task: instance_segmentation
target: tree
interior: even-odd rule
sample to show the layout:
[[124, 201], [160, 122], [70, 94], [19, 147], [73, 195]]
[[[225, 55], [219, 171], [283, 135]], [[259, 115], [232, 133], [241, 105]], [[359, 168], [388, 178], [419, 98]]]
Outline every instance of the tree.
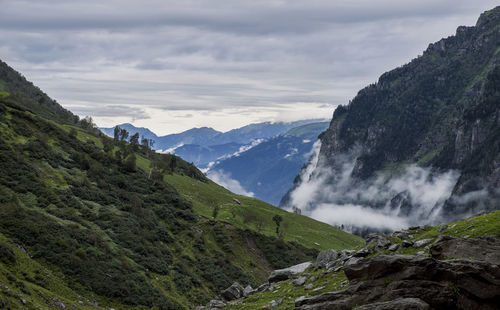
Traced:
[[120, 140], [120, 138], [121, 128], [119, 126], [115, 126], [114, 129], [114, 140], [116, 141]]
[[138, 145], [139, 143], [139, 133], [135, 133], [135, 134], [131, 136], [129, 142], [134, 145]]
[[217, 216], [220, 209], [219, 205], [215, 205], [213, 209], [212, 216], [214, 220], [215, 220]]
[[283, 219], [282, 216], [278, 215], [274, 215], [276, 216], [273, 216], [272, 220], [275, 222], [276, 226], [276, 234], [279, 235], [279, 231], [280, 225]]
[[127, 130], [122, 128], [120, 128], [120, 134], [119, 132], [120, 141], [122, 141], [126, 140], [129, 136], [129, 134]]
[[134, 154], [130, 154], [126, 159], [124, 163], [125, 167], [128, 171], [132, 172], [136, 171], [136, 158]]

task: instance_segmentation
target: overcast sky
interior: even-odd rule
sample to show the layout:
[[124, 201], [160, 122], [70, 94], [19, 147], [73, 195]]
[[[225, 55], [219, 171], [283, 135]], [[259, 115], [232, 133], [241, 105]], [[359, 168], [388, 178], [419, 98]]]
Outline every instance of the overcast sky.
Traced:
[[15, 0], [1, 1], [2, 15], [0, 19], [0, 58], [19, 71], [68, 109], [81, 116], [91, 115], [100, 127], [125, 122], [147, 127], [161, 135], [201, 126], [208, 126], [224, 131], [254, 122], [304, 119], [309, 118], [330, 118], [336, 105], [345, 104], [364, 86], [377, 80], [379, 75], [418, 56], [430, 43], [454, 34], [458, 25], [474, 25], [480, 13], [494, 7], [499, 1], [481, 0], [428, 0], [406, 1], [307, 0], [287, 1], [261, 0], [193, 1], [189, 0], [169, 1], [42, 0], [30, 1]]

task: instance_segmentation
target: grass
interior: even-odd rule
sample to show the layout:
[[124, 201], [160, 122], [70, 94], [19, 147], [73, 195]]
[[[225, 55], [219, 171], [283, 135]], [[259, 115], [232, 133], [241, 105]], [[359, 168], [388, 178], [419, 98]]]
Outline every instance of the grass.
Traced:
[[[177, 189], [183, 197], [192, 202], [195, 213], [205, 218], [212, 218], [213, 208], [217, 206], [221, 207], [216, 220], [229, 223], [239, 228], [253, 230], [269, 236], [276, 235], [276, 226], [272, 219], [277, 214], [284, 217], [280, 227], [284, 240], [297, 242], [309, 248], [326, 249], [330, 248], [337, 249], [353, 248], [363, 243], [361, 238], [347, 233], [337, 228], [301, 215], [291, 213], [251, 197], [237, 195], [211, 181], [204, 183], [182, 175], [165, 175], [166, 181]], [[239, 200], [239, 205], [234, 199]]]
[[[302, 296], [306, 297], [306, 298], [318, 295], [326, 292], [337, 291], [348, 287], [348, 282], [343, 270], [336, 273], [326, 273], [324, 268], [314, 271], [310, 269], [298, 276], [305, 276], [308, 278], [306, 282], [303, 286], [295, 286], [292, 279], [277, 283], [274, 289], [256, 293], [244, 300], [244, 303], [235, 305], [230, 305], [223, 309], [242, 309], [240, 310], [260, 309], [268, 304], [273, 300], [277, 301], [282, 299], [282, 304], [272, 309], [294, 309], [294, 304], [296, 299]], [[305, 286], [308, 284], [312, 284], [312, 289], [306, 291]], [[311, 280], [313, 276], [315, 279]]]

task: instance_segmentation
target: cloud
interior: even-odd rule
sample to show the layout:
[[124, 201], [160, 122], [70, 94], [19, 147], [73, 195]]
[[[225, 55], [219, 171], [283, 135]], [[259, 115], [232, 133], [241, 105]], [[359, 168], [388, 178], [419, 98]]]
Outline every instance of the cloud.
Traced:
[[253, 197], [255, 193], [246, 191], [237, 180], [232, 179], [229, 173], [227, 173], [221, 170], [209, 170], [207, 173], [207, 177], [213, 181], [229, 190], [234, 193], [251, 197]]
[[321, 166], [320, 151], [321, 145], [319, 141], [314, 144], [311, 158], [299, 175], [299, 182], [290, 194], [290, 201], [286, 207], [290, 209], [294, 207], [300, 208], [304, 214], [337, 226], [344, 225], [346, 230], [357, 232], [376, 230], [395, 230], [407, 226], [434, 223], [441, 220], [441, 211], [445, 202], [451, 195], [453, 189], [460, 175], [458, 171], [453, 170], [445, 171], [438, 171], [411, 164], [402, 165], [397, 169], [382, 171], [367, 180], [360, 180], [351, 176], [357, 159], [360, 154], [360, 150], [355, 148], [347, 153], [335, 155], [335, 167]]
[[[473, 25], [481, 12], [496, 5], [495, 1], [485, 0], [473, 1], [398, 1], [384, 0], [375, 2], [359, 1], [194, 1], [72, 1], [50, 0], [20, 1], [1, 1], [3, 15], [0, 21], [0, 58], [9, 63], [69, 109], [96, 111], [94, 117], [99, 126], [110, 127], [116, 124], [116, 119], [130, 121], [135, 119], [124, 110], [117, 110], [114, 116], [101, 115], [100, 107], [117, 105], [143, 109], [150, 116], [146, 125], [163, 134], [201, 125], [216, 127], [222, 122], [216, 117], [206, 118], [202, 125], [196, 117], [182, 119], [184, 126], [163, 121], [166, 113], [186, 115], [208, 111], [212, 117], [215, 111], [237, 111], [230, 121], [239, 127], [257, 119], [273, 117], [278, 121], [280, 113], [269, 115], [268, 110], [286, 110], [298, 120], [300, 113], [292, 113], [296, 104], [310, 104], [309, 113], [316, 113], [317, 117], [329, 117], [336, 105], [348, 103], [360, 88], [373, 81], [383, 72], [405, 63], [423, 51], [429, 43], [454, 33], [457, 26], [462, 24]], [[252, 118], [246, 117], [252, 107]], [[260, 108], [263, 116], [255, 116]]]

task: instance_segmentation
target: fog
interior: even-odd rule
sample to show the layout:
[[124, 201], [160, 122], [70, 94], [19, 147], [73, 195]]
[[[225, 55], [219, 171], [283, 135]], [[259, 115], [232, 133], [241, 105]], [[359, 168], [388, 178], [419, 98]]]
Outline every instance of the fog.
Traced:
[[230, 174], [225, 172], [221, 170], [208, 170], [206, 176], [216, 183], [224, 187], [234, 193], [251, 197], [255, 196], [253, 192], [246, 191], [237, 180], [232, 179]]
[[396, 230], [413, 225], [431, 224], [439, 221], [443, 204], [449, 198], [460, 175], [457, 170], [441, 171], [420, 167], [414, 164], [400, 165], [376, 173], [373, 177], [366, 180], [360, 180], [351, 176], [357, 158], [360, 154], [360, 150], [355, 148], [346, 154], [335, 155], [335, 168], [321, 166], [319, 162], [321, 143], [319, 139], [314, 145], [310, 160], [302, 170], [299, 179], [298, 185], [291, 191], [287, 208], [299, 207], [304, 214], [321, 221], [338, 226], [342, 226], [345, 230], [353, 232], [380, 231]]

